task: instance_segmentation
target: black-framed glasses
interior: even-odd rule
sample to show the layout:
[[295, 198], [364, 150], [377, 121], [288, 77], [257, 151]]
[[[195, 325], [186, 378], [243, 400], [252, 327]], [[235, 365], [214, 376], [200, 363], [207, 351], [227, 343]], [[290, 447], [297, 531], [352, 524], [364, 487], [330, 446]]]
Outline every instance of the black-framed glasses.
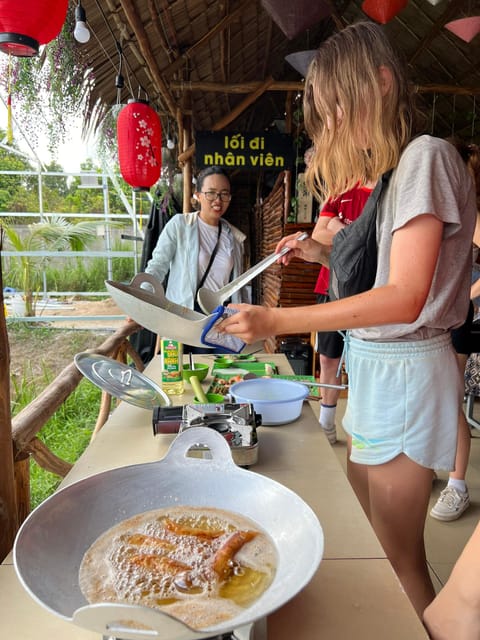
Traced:
[[212, 190], [212, 191], [201, 192], [205, 197], [207, 201], [212, 202], [216, 200], [218, 198], [223, 202], [228, 202], [232, 199], [230, 198], [232, 197], [230, 193], [226, 191], [218, 192]]

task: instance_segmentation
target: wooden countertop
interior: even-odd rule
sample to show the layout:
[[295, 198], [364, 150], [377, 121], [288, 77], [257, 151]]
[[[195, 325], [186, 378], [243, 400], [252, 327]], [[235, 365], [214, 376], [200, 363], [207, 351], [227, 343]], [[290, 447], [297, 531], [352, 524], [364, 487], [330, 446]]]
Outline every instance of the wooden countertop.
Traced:
[[[325, 536], [324, 557], [313, 579], [296, 597], [267, 618], [268, 638], [272, 640], [347, 640], [353, 638], [364, 640], [427, 640], [428, 636], [402, 589], [349, 484], [345, 474], [319, 426], [309, 404], [305, 403], [300, 417], [296, 422], [276, 427], [259, 427], [259, 461], [250, 469], [276, 480], [294, 491], [308, 503], [318, 516]], [[162, 458], [174, 436], [163, 435], [153, 436], [151, 412], [121, 402], [62, 483], [62, 487], [102, 471], [131, 464], [155, 461]], [[83, 630], [44, 609], [29, 596], [17, 580], [11, 553], [0, 567], [0, 636], [17, 640], [99, 640], [98, 634]], [[281, 373], [291, 373], [286, 356], [279, 354], [269, 354], [259, 358], [276, 362]], [[144, 374], [155, 380], [159, 380], [160, 366], [158, 357], [150, 363]], [[191, 400], [190, 386], [186, 385], [185, 394], [174, 399], [175, 404], [185, 404]], [[197, 360], [214, 361], [212, 356], [197, 356]]]

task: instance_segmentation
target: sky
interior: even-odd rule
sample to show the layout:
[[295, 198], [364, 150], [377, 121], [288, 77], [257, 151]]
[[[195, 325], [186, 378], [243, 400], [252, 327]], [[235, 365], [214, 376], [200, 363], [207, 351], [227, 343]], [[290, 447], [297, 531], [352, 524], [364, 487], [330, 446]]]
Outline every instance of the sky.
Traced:
[[[62, 167], [67, 172], [76, 172], [80, 171], [80, 164], [89, 158], [95, 159], [95, 147], [93, 141], [85, 142], [81, 139], [82, 125], [80, 118], [72, 127], [70, 133], [66, 136], [65, 141], [60, 147], [55, 159]], [[36, 154], [44, 164], [48, 164], [52, 159], [49, 152], [46, 139], [39, 139], [38, 144], [34, 149]], [[14, 130], [14, 142], [22, 151], [32, 157], [32, 153], [27, 142], [18, 129], [14, 121], [13, 132]], [[4, 105], [0, 101], [0, 128], [6, 129], [7, 121], [7, 111]]]

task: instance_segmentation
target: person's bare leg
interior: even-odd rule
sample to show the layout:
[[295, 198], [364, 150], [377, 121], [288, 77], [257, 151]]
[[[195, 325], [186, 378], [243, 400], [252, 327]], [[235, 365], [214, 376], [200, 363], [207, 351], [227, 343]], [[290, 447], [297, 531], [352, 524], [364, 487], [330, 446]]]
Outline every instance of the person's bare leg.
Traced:
[[[458, 426], [458, 431], [457, 448], [455, 462], [455, 469], [449, 475], [450, 478], [465, 480], [468, 464], [471, 446], [470, 429], [463, 411], [460, 411]], [[457, 358], [461, 374], [463, 378], [468, 356], [464, 354], [457, 354]]]
[[368, 467], [368, 485], [370, 501], [370, 521], [404, 589], [420, 617], [428, 604], [433, 600], [435, 593], [427, 566], [424, 539], [424, 528], [434, 470], [420, 466], [402, 453], [393, 460], [385, 464]]
[[[321, 425], [325, 432], [330, 443], [334, 444], [336, 440], [335, 415], [337, 402], [340, 394], [340, 390], [321, 387], [321, 402], [319, 420]], [[341, 376], [337, 376], [340, 358], [331, 358], [325, 355], [319, 354], [320, 368], [320, 379], [320, 383], [340, 385], [341, 381]]]
[[[469, 459], [471, 446], [471, 438], [470, 429], [463, 411], [460, 407], [457, 428], [457, 445], [454, 470], [449, 475], [449, 480], [446, 487], [441, 493], [437, 501], [430, 511], [432, 517], [442, 521], [452, 521], [458, 519], [468, 507], [470, 502], [468, 493], [468, 489], [465, 482]], [[457, 359], [460, 373], [463, 376], [468, 356], [464, 354], [457, 354]]]
[[347, 436], [347, 477], [354, 491], [359, 502], [368, 518], [370, 519], [370, 501], [368, 483], [368, 466], [352, 462], [350, 459], [351, 445], [351, 436]]
[[448, 580], [445, 585], [433, 601], [425, 610], [423, 620], [432, 640], [478, 640], [480, 636], [480, 524], [478, 524], [456, 563]]
[[471, 445], [471, 438], [470, 429], [463, 411], [461, 411], [459, 416], [458, 427], [457, 449], [456, 454], [454, 471], [450, 472], [449, 477], [462, 480], [465, 480], [469, 460]]

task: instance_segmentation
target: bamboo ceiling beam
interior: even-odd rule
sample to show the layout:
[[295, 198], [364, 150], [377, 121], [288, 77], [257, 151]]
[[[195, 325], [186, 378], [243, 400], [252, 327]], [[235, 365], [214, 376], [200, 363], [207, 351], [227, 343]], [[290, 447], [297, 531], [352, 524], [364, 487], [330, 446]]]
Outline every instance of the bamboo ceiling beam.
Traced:
[[462, 9], [467, 6], [470, 0], [451, 0], [448, 4], [443, 12], [435, 22], [427, 35], [422, 39], [417, 48], [409, 60], [409, 65], [412, 65], [418, 57], [431, 43], [446, 23], [460, 14]]
[[[229, 113], [222, 118], [215, 124], [211, 128], [212, 131], [219, 131], [232, 122], [244, 111], [257, 100], [259, 96], [268, 91], [274, 79], [270, 77], [262, 83], [259, 83], [255, 91], [246, 98]], [[184, 162], [191, 158], [195, 151], [195, 144], [192, 145], [182, 153], [178, 157], [179, 162]]]
[[[191, 81], [171, 81], [170, 86], [172, 90], [189, 91], [207, 91], [215, 93], [221, 93], [242, 94], [254, 92], [265, 83], [261, 81], [254, 81], [238, 83], [223, 83], [204, 81], [193, 82]], [[269, 85], [268, 91], [297, 91], [303, 89], [303, 82], [299, 81], [273, 81]]]
[[[160, 42], [169, 61], [171, 61], [178, 55], [177, 42], [174, 43], [175, 47], [174, 50], [168, 41], [167, 42], [157, 8], [154, 0], [147, 0], [148, 9], [150, 13], [150, 17], [157, 33]], [[168, 4], [164, 0], [162, 8], [169, 25], [173, 33], [170, 16], [168, 8]]]
[[[224, 84], [220, 83], [203, 81], [198, 82], [184, 81], [179, 82], [171, 82], [170, 85], [173, 90], [192, 91], [203, 91], [215, 93], [219, 92], [235, 94], [241, 94], [253, 92], [264, 84], [260, 81], [254, 81], [242, 83], [230, 83]], [[475, 87], [440, 84], [433, 84], [429, 85], [413, 85], [414, 91], [418, 93], [442, 93], [454, 95], [480, 95], [480, 87]], [[268, 91], [303, 91], [304, 85], [303, 81], [274, 81], [268, 86]]]
[[120, 3], [127, 19], [134, 33], [143, 57], [153, 77], [159, 92], [165, 101], [170, 114], [174, 117], [176, 113], [176, 105], [163, 78], [154, 55], [151, 48], [147, 33], [135, 7], [131, 0], [120, 0]]
[[187, 59], [191, 57], [195, 50], [207, 43], [215, 36], [240, 17], [247, 7], [251, 6], [251, 0], [245, 0], [235, 10], [217, 23], [213, 29], [212, 29], [184, 52], [183, 54], [167, 67], [162, 70], [162, 74], [170, 76], [174, 74], [178, 69], [184, 65]]

